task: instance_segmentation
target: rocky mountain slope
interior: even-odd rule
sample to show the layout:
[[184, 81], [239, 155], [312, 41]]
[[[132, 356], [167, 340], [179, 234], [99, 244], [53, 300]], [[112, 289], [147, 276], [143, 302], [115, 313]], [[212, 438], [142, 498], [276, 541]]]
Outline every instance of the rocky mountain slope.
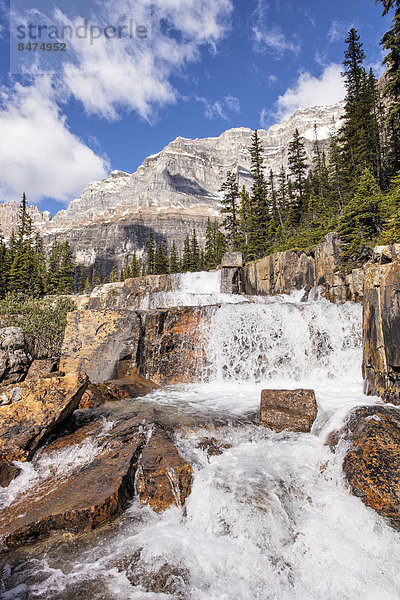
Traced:
[[[95, 265], [103, 276], [110, 271], [114, 263], [121, 264], [125, 255], [135, 251], [143, 252], [151, 230], [155, 233], [156, 241], [175, 240], [180, 249], [186, 235], [196, 228], [200, 237], [204, 236], [207, 217], [218, 218], [221, 195], [219, 191], [228, 170], [238, 171], [240, 185], [250, 184], [250, 149], [252, 130], [248, 128], [236, 128], [225, 131], [218, 137], [193, 140], [179, 137], [168, 145], [160, 152], [145, 159], [141, 166], [131, 175], [121, 171], [113, 171], [103, 181], [90, 183], [78, 198], [72, 201], [66, 210], [60, 211], [50, 222], [47, 217], [36, 223], [46, 242], [51, 243], [56, 237], [62, 240], [67, 236], [73, 247], [77, 263], [90, 267]], [[288, 145], [296, 128], [304, 139], [308, 157], [311, 161], [312, 149], [315, 137], [314, 128], [316, 123], [318, 138], [322, 145], [326, 144], [331, 126], [341, 119], [343, 104], [324, 107], [317, 107], [300, 110], [283, 123], [272, 126], [268, 131], [259, 131], [265, 151], [265, 164], [267, 173], [271, 168], [276, 175], [283, 164], [286, 168]], [[0, 225], [7, 236], [11, 227], [5, 227], [0, 211]], [[10, 209], [3, 206], [3, 213], [8, 214]]]

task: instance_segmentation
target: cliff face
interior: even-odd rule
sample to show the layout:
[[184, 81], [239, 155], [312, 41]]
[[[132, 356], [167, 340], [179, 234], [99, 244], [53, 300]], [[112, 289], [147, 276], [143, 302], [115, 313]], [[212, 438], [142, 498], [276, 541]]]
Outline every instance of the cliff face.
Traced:
[[[386, 264], [373, 264], [367, 267], [365, 272], [364, 295], [364, 312], [363, 323], [364, 345], [363, 372], [365, 383], [365, 393], [380, 396], [383, 400], [396, 404], [400, 404], [400, 347], [399, 343], [400, 333], [400, 244], [391, 247], [395, 249], [394, 262]], [[381, 254], [381, 258], [388, 255]]]
[[304, 288], [308, 291], [317, 286], [322, 286], [323, 296], [332, 302], [341, 303], [351, 300], [357, 302], [363, 299], [363, 284], [364, 274], [363, 269], [354, 269], [351, 274], [345, 276], [337, 271], [341, 246], [340, 239], [333, 233], [326, 235], [326, 240], [308, 252], [302, 251], [297, 252], [293, 251], [278, 252], [245, 266], [243, 272], [243, 283], [245, 293], [263, 295], [289, 294], [296, 290], [300, 290]]
[[[199, 238], [204, 238], [207, 217], [215, 218], [219, 216], [221, 194], [220, 189], [228, 170], [237, 171], [240, 185], [250, 185], [250, 152], [252, 130], [247, 128], [236, 128], [224, 132], [218, 137], [193, 140], [179, 137], [158, 153], [146, 159], [133, 175], [120, 171], [114, 171], [102, 181], [90, 183], [76, 200], [72, 201], [65, 211], [61, 211], [50, 221], [48, 215], [43, 215], [34, 207], [36, 225], [47, 243], [51, 243], [55, 237], [61, 241], [68, 237], [72, 245], [76, 262], [87, 267], [96, 266], [102, 275], [110, 271], [114, 263], [121, 264], [125, 256], [135, 251], [143, 252], [150, 232], [154, 231], [157, 241], [176, 241], [178, 248], [182, 247], [184, 238], [196, 228]], [[272, 126], [268, 131], [258, 130], [265, 150], [265, 169], [278, 173], [282, 164], [287, 167], [287, 149], [296, 127], [305, 141], [305, 148], [310, 161], [315, 137], [314, 123], [322, 146], [326, 143], [332, 123], [340, 119], [343, 109], [341, 104], [328, 107], [317, 107], [298, 111], [285, 122]], [[9, 235], [12, 223], [16, 224], [18, 208], [16, 203], [0, 204], [0, 226], [5, 234]]]

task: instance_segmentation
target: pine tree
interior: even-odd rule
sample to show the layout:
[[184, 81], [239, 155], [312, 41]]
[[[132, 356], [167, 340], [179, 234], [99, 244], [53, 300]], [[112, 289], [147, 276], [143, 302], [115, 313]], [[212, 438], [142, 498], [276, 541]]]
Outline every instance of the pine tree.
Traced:
[[112, 283], [116, 283], [118, 280], [118, 273], [116, 264], [114, 263], [110, 276], [110, 282]]
[[75, 267], [74, 267], [72, 251], [70, 245], [68, 241], [65, 241], [62, 245], [60, 251], [60, 257], [59, 278], [57, 292], [60, 294], [71, 294], [75, 278]]
[[167, 247], [165, 242], [160, 243], [162, 244], [157, 245], [154, 258], [154, 274], [167, 274], [169, 271], [168, 252]]
[[172, 273], [178, 273], [179, 271], [179, 261], [176, 246], [175, 241], [173, 241], [169, 258], [169, 272]]
[[140, 263], [137, 257], [136, 251], [134, 251], [131, 262], [130, 269], [130, 274], [132, 278], [134, 278], [139, 277], [141, 273], [140, 264]]
[[363, 247], [373, 240], [376, 240], [382, 229], [382, 217], [381, 213], [382, 197], [379, 187], [371, 172], [366, 168], [361, 176], [354, 195], [346, 206], [339, 227], [339, 233], [342, 239], [346, 244], [341, 256], [341, 265], [343, 269], [350, 270], [357, 266], [362, 256]]
[[96, 267], [94, 267], [92, 274], [92, 286], [93, 288], [97, 286], [101, 285], [101, 279], [98, 271]]
[[200, 250], [197, 238], [196, 230], [194, 228], [190, 244], [190, 248], [189, 252], [190, 256], [190, 265], [189, 270], [193, 272], [199, 271], [200, 265]]
[[222, 191], [224, 195], [221, 201], [223, 207], [220, 212], [225, 216], [223, 226], [226, 230], [226, 234], [229, 250], [238, 250], [238, 204], [240, 196], [238, 186], [237, 175], [228, 170], [225, 182], [223, 184], [220, 191]]
[[188, 235], [187, 235], [184, 241], [183, 251], [180, 270], [182, 271], [180, 272], [185, 272], [190, 271], [191, 263], [191, 255], [190, 240]]
[[388, 193], [386, 199], [386, 208], [387, 206], [385, 221], [385, 227], [380, 241], [385, 244], [392, 244], [400, 242], [400, 170], [393, 180], [391, 188]]
[[248, 252], [249, 258], [259, 258], [265, 255], [268, 247], [268, 242], [266, 234], [270, 217], [270, 209], [268, 199], [268, 188], [264, 173], [264, 151], [257, 129], [253, 135], [250, 149], [251, 159], [251, 173], [253, 181], [250, 200], [251, 202], [251, 210], [248, 216]]
[[92, 285], [89, 277], [87, 277], [85, 282], [84, 291], [87, 295], [91, 293], [92, 289]]
[[149, 275], [154, 273], [155, 249], [155, 242], [154, 235], [152, 231], [150, 231], [149, 238], [147, 244], [147, 274]]
[[385, 33], [380, 43], [387, 52], [384, 61], [387, 67], [387, 71], [385, 76], [386, 82], [384, 93], [389, 102], [387, 124], [391, 150], [389, 158], [390, 162], [390, 172], [394, 173], [399, 170], [400, 166], [400, 0], [376, 0], [383, 4], [384, 9], [383, 16], [393, 8], [395, 8], [391, 29]]

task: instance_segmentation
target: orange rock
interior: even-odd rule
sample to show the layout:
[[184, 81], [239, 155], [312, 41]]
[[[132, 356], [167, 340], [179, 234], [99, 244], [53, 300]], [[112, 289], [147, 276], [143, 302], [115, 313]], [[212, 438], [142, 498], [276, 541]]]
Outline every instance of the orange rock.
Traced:
[[58, 377], [28, 381], [17, 385], [2, 387], [0, 396], [4, 404], [0, 408], [0, 456], [12, 461], [14, 460], [25, 461], [30, 459], [38, 448], [58, 426], [70, 416], [77, 407], [88, 384], [87, 376], [83, 373], [75, 373], [62, 377]]
[[343, 469], [353, 495], [360, 497], [365, 504], [383, 516], [398, 520], [400, 519], [400, 417], [397, 410], [389, 407], [374, 406], [360, 408], [352, 413], [346, 425], [344, 435], [351, 445], [343, 463]]
[[26, 376], [25, 380], [45, 378], [51, 376], [56, 371], [57, 361], [50, 359], [38, 359], [33, 361], [30, 367]]
[[10, 506], [0, 512], [0, 537], [5, 545], [12, 546], [36, 540], [52, 531], [61, 530], [76, 532], [84, 532], [104, 523], [123, 509], [134, 493], [134, 485], [138, 459], [146, 438], [139, 429], [138, 419], [120, 421], [102, 440], [98, 437], [101, 429], [100, 423], [96, 422], [85, 427], [70, 435], [58, 440], [45, 449], [45, 453], [51, 453], [81, 442], [89, 434], [100, 444], [99, 452], [83, 469], [81, 465], [66, 479], [51, 477], [40, 486], [25, 493]]
[[285, 430], [305, 433], [310, 432], [313, 424], [317, 416], [317, 405], [314, 391], [302, 389], [290, 390], [275, 390], [263, 390], [261, 393], [260, 420], [262, 425], [278, 432]]
[[181, 457], [172, 441], [166, 432], [159, 427], [155, 427], [150, 440], [146, 445], [143, 451], [140, 463], [139, 478], [139, 496], [142, 504], [149, 504], [154, 511], [159, 512], [167, 509], [172, 505], [183, 506], [191, 490], [191, 482], [193, 471], [192, 467]]

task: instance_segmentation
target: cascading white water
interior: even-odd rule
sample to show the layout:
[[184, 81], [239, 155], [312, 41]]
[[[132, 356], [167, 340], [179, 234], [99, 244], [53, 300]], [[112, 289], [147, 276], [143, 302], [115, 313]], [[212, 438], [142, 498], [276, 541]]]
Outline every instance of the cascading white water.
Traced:
[[[356, 405], [372, 403], [378, 399], [363, 397], [361, 375], [361, 307], [353, 304], [337, 306], [324, 301], [300, 303], [300, 296], [269, 298], [222, 297], [218, 290], [218, 273], [181, 275], [181, 290], [167, 297], [169, 302], [192, 305], [194, 296], [201, 305], [211, 296], [218, 305], [204, 334], [210, 366], [205, 383], [157, 390], [143, 399], [143, 403], [155, 404], [181, 415], [213, 415], [224, 424], [217, 428], [192, 425], [176, 437], [178, 448], [194, 467], [193, 487], [184, 511], [175, 507], [158, 516], [134, 500], [121, 521], [107, 533], [98, 532], [89, 547], [77, 541], [58, 546], [25, 562], [23, 575], [7, 570], [2, 598], [17, 600], [40, 598], [103, 600], [153, 600], [185, 598], [189, 600], [351, 600], [397, 600], [400, 596], [400, 574], [395, 558], [400, 552], [400, 536], [381, 518], [348, 493], [341, 470], [344, 448], [340, 447], [334, 456], [324, 444], [327, 432], [339, 426], [346, 412]], [[258, 408], [261, 388], [266, 387], [314, 387], [320, 412], [312, 434], [274, 433], [243, 418]], [[153, 571], [165, 563], [182, 568], [185, 574], [175, 595], [156, 594], [131, 586], [125, 574], [114, 567], [117, 560], [141, 548], [141, 567]], [[213, 436], [229, 446], [222, 455], [209, 457], [197, 444], [203, 436]]]

